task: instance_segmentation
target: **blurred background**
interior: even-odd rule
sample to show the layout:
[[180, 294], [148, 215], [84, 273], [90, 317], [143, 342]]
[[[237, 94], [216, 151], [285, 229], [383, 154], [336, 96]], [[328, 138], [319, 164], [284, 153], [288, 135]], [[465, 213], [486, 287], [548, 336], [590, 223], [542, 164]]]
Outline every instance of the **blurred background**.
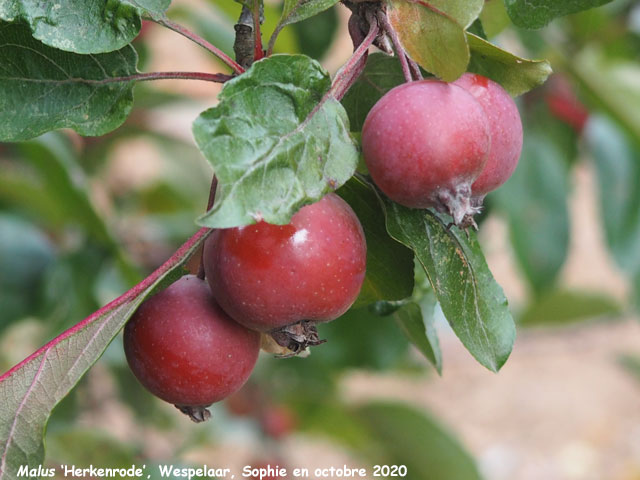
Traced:
[[[362, 308], [319, 330], [328, 343], [314, 349], [310, 358], [279, 360], [263, 353], [249, 383], [230, 399], [212, 407], [213, 421], [193, 425], [173, 407], [153, 398], [138, 384], [125, 363], [120, 336], [52, 415], [46, 435], [47, 465], [68, 464], [119, 467], [135, 463], [230, 467], [238, 474], [243, 466], [330, 467], [405, 464], [412, 480], [486, 479], [491, 480], [640, 480], [640, 58], [640, 5], [630, 0], [617, 0], [600, 8], [557, 20], [541, 31], [522, 31], [511, 27], [500, 0], [487, 0], [482, 19], [485, 32], [492, 41], [525, 58], [549, 58], [555, 72], [545, 85], [518, 99], [525, 130], [525, 147], [516, 174], [502, 189], [490, 195], [479, 233], [490, 268], [505, 291], [518, 325], [518, 338], [512, 356], [498, 375], [488, 372], [465, 351], [441, 317], [437, 324], [445, 362], [441, 378], [410, 345], [391, 319]], [[121, 128], [101, 138], [82, 138], [69, 131], [52, 133], [23, 144], [0, 144], [0, 371], [5, 371], [47, 341], [131, 287], [165, 260], [197, 228], [193, 220], [205, 209], [212, 171], [192, 140], [191, 123], [201, 111], [215, 104], [220, 85], [174, 80], [137, 85], [135, 111]], [[353, 50], [346, 29], [348, 10], [339, 5], [316, 17], [282, 30], [275, 52], [301, 52], [317, 58], [334, 74]], [[191, 42], [156, 25], [145, 25], [135, 45], [140, 55], [140, 71], [224, 71], [224, 66]], [[241, 6], [228, 0], [174, 0], [169, 14], [232, 55], [233, 27]], [[266, 4], [264, 32], [269, 36], [279, 16], [279, 3]]]

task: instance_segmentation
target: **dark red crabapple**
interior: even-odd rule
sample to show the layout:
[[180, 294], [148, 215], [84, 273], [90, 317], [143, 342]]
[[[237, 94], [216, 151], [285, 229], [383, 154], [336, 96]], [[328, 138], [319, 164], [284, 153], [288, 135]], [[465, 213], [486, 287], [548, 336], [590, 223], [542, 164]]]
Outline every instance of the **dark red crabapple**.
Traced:
[[259, 353], [260, 335], [234, 322], [215, 302], [206, 283], [193, 275], [187, 275], [142, 303], [126, 325], [124, 331], [124, 346], [126, 357], [131, 369], [140, 382], [152, 393], [163, 400], [173, 404], [196, 421], [205, 420], [209, 415], [206, 407], [225, 398], [237, 390], [245, 383], [254, 367]]
[[490, 146], [490, 127], [485, 113], [479, 102], [462, 87], [431, 79], [402, 84], [390, 90], [373, 107], [366, 118], [362, 132], [362, 143], [364, 158], [373, 181], [392, 200], [408, 207], [417, 208], [433, 207], [452, 216], [457, 226], [478, 211], [470, 205], [471, 185], [480, 174], [487, 160]]
[[312, 324], [331, 321], [343, 314], [353, 303], [358, 295], [365, 275], [366, 261], [366, 242], [360, 222], [348, 204], [335, 194], [328, 194], [318, 202], [301, 208], [286, 225], [274, 225], [263, 222], [243, 227], [215, 230], [207, 240], [204, 247], [204, 263], [206, 276], [214, 296], [222, 307], [234, 320], [251, 329], [270, 333], [277, 342], [295, 352], [317, 343], [317, 334]]
[[516, 105], [511, 96], [497, 83], [483, 76], [470, 73], [466, 73], [453, 83], [463, 88], [473, 95], [483, 108], [488, 119], [491, 138], [491, 144], [487, 162], [481, 173], [472, 185], [472, 194], [475, 203], [482, 204], [482, 200], [487, 193], [494, 190], [503, 184], [512, 174], [516, 167], [522, 150], [523, 134], [521, 119]]

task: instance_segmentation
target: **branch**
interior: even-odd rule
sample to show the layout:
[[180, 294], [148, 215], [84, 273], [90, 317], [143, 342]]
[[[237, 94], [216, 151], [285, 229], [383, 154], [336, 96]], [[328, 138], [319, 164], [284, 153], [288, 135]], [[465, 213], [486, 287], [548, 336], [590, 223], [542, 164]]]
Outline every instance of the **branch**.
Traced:
[[255, 59], [254, 34], [254, 18], [252, 12], [247, 7], [243, 6], [239, 19], [234, 27], [235, 33], [235, 39], [233, 47], [237, 62], [245, 69], [249, 68]]

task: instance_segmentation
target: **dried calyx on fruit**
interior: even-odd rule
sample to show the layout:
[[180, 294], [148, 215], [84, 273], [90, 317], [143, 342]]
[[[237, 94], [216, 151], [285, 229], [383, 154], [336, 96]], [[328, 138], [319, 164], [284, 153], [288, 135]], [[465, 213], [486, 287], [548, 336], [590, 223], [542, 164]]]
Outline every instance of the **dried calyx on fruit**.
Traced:
[[366, 242], [360, 222], [348, 204], [335, 194], [328, 194], [318, 202], [301, 208], [286, 225], [274, 225], [262, 222], [244, 227], [217, 230], [207, 239], [204, 249], [204, 264], [207, 278], [214, 296], [222, 307], [234, 320], [248, 328], [270, 334], [278, 344], [295, 354], [320, 343], [315, 324], [334, 320], [345, 312], [355, 301], [364, 279], [366, 264]]
[[152, 393], [163, 400], [173, 404], [197, 423], [210, 417], [208, 406], [225, 398], [237, 390], [246, 382], [256, 363], [260, 345], [260, 335], [234, 322], [216, 303], [206, 282], [192, 275], [186, 275], [164, 290], [143, 302], [126, 325], [124, 331], [124, 345], [126, 357], [131, 369], [140, 382]]

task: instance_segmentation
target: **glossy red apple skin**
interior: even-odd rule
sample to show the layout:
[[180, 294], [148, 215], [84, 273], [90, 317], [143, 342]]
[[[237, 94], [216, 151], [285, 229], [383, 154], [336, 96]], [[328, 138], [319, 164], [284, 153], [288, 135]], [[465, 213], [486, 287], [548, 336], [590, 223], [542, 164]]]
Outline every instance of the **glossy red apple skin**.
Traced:
[[274, 225], [263, 222], [244, 227], [217, 230], [205, 241], [204, 260], [206, 276], [216, 300], [234, 320], [251, 329], [267, 332], [305, 320], [315, 323], [331, 321], [344, 313], [355, 301], [364, 280], [366, 265], [366, 242], [360, 222], [348, 204], [335, 194], [328, 194], [319, 201], [301, 208], [287, 225]]
[[374, 182], [390, 199], [405, 206], [415, 208], [435, 207], [454, 216], [456, 223], [466, 214], [472, 184], [480, 174], [486, 163], [490, 146], [490, 135], [488, 122], [483, 108], [469, 92], [459, 86], [431, 79], [402, 84], [391, 90], [380, 99], [369, 113], [363, 126], [362, 141], [364, 159]]
[[217, 304], [210, 293], [207, 283], [192, 275], [186, 275], [164, 290], [143, 302], [126, 325], [124, 331], [124, 345], [126, 357], [133, 372], [140, 382], [156, 396], [170, 403], [183, 406], [207, 406], [228, 396], [237, 390], [245, 383], [254, 367], [259, 353], [260, 335], [234, 322]]
[[514, 101], [501, 85], [481, 75], [470, 73], [466, 73], [453, 83], [463, 88], [473, 95], [483, 108], [489, 122], [491, 143], [487, 162], [479, 176], [472, 185], [472, 193], [474, 197], [483, 196], [501, 186], [513, 173], [517, 165], [522, 150], [523, 140], [523, 129], [518, 109]]

